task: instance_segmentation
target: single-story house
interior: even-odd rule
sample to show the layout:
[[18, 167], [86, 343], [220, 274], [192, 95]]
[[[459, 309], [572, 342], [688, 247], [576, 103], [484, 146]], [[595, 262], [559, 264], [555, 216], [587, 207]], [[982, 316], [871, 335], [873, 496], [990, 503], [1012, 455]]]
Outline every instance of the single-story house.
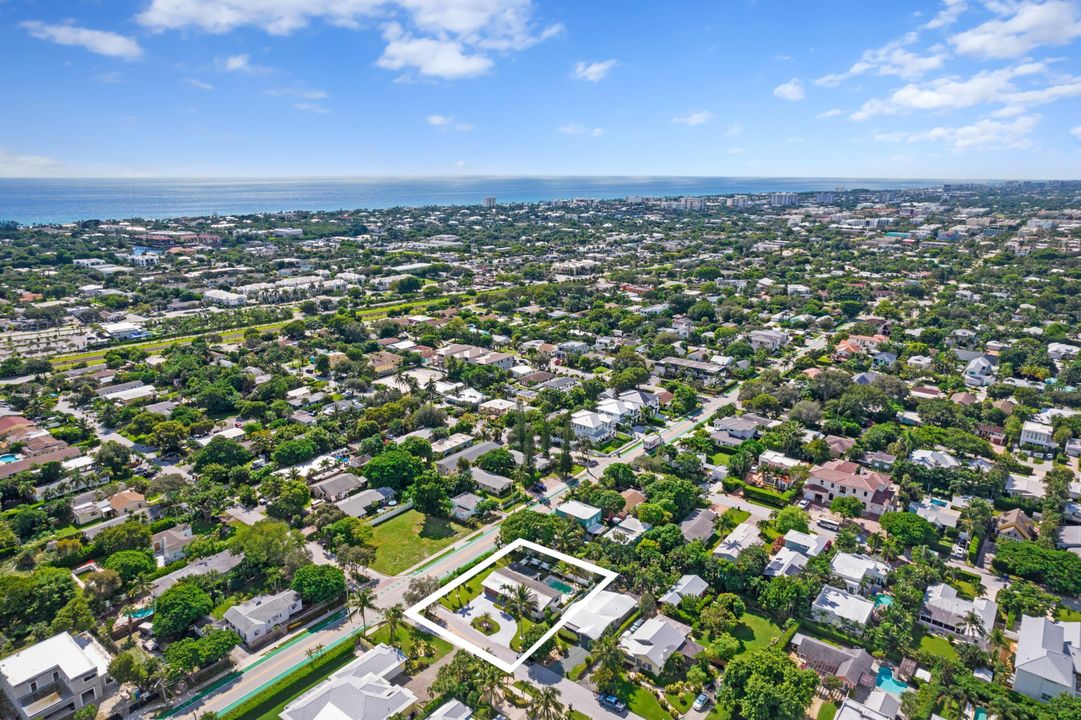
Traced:
[[874, 603], [859, 596], [826, 584], [812, 604], [811, 611], [812, 618], [816, 621], [824, 623], [860, 634], [864, 631], [874, 609]]

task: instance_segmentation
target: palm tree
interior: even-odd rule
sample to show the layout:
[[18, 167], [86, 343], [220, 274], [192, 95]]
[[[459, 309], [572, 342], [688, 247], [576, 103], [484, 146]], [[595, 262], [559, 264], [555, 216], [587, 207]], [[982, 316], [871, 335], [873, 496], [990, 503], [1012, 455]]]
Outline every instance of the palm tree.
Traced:
[[560, 694], [559, 690], [551, 686], [542, 687], [533, 697], [527, 708], [527, 716], [533, 720], [562, 720], [564, 707], [559, 698]]
[[354, 593], [348, 604], [349, 608], [349, 617], [351, 620], [354, 615], [359, 613], [362, 621], [362, 625], [366, 627], [366, 611], [371, 610], [376, 608], [374, 594], [370, 588], [363, 588]]
[[508, 610], [519, 619], [525, 618], [537, 610], [537, 602], [534, 593], [527, 587], [523, 585], [504, 585], [500, 588], [505, 598], [505, 604]]
[[396, 637], [396, 632], [404, 616], [404, 609], [400, 603], [396, 603], [384, 610], [384, 622], [387, 624], [390, 644], [396, 647], [395, 643]]
[[491, 664], [483, 663], [477, 677], [477, 684], [480, 691], [482, 700], [492, 707], [504, 697], [508, 686], [507, 675]]
[[959, 624], [958, 627], [964, 634], [973, 636], [977, 638], [981, 638], [985, 635], [985, 631], [982, 618], [978, 614], [973, 611], [969, 611], [964, 615]]
[[486, 630], [491, 628], [492, 624], [494, 620], [490, 613], [486, 612], [477, 617], [477, 621], [480, 626]]

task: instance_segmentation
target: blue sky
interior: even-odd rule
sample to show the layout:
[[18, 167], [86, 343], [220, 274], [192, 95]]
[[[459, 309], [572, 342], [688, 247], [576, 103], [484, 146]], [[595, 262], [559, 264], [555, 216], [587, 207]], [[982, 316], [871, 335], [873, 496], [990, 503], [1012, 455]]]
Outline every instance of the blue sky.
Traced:
[[0, 90], [7, 101], [0, 117], [0, 176], [43, 176], [626, 175], [683, 175], [998, 178], [1078, 178], [1081, 170], [1081, 0], [960, 0], [917, 2], [742, 0], [707, 2], [622, 0], [0, 0]]

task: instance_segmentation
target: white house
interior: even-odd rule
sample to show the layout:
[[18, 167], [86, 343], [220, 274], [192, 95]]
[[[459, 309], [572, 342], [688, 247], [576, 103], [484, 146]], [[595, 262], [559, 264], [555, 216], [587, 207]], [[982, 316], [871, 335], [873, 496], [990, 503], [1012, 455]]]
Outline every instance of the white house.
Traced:
[[761, 544], [758, 528], [751, 522], [744, 522], [735, 528], [727, 537], [723, 539], [713, 551], [714, 555], [720, 558], [735, 562], [747, 548]]
[[574, 604], [568, 615], [567, 628], [579, 636], [583, 645], [587, 646], [601, 637], [609, 627], [618, 626], [637, 606], [635, 599], [629, 595], [605, 590], [600, 592], [588, 602], [584, 600]]
[[788, 531], [784, 537], [784, 546], [791, 550], [801, 553], [809, 557], [815, 557], [830, 546], [831, 540], [826, 536], [813, 533], [804, 533], [794, 529]]
[[283, 625], [302, 608], [302, 602], [299, 594], [293, 590], [286, 590], [275, 595], [258, 596], [246, 602], [230, 607], [224, 615], [224, 621], [244, 639], [245, 643], [250, 645], [257, 642], [266, 636], [277, 627]]
[[781, 547], [777, 553], [772, 557], [769, 563], [763, 571], [764, 575], [768, 577], [785, 576], [790, 576], [798, 574], [802, 571], [809, 559], [806, 555], [788, 547]]
[[572, 414], [571, 419], [572, 430], [577, 438], [583, 438], [598, 444], [603, 443], [615, 435], [615, 427], [612, 418], [606, 415], [587, 410], [580, 410]]
[[748, 339], [752, 347], [755, 351], [762, 349], [773, 352], [788, 344], [790, 337], [787, 333], [776, 330], [759, 330], [749, 333]]
[[1019, 441], [1021, 446], [1028, 445], [1033, 445], [1048, 450], [1054, 450], [1058, 445], [1052, 441], [1053, 433], [1053, 426], [1038, 422], [1032, 420], [1024, 421]]
[[65, 717], [88, 705], [97, 704], [117, 690], [117, 682], [107, 673], [111, 657], [102, 645], [88, 633], [73, 636], [65, 631], [0, 660], [0, 684], [9, 704], [21, 720], [40, 720]]
[[1077, 696], [1081, 694], [1081, 622], [1053, 622], [1044, 617], [1023, 616], [1018, 639], [1014, 665], [1015, 669], [1014, 690], [1036, 700], [1045, 701], [1062, 694]]
[[619, 644], [631, 663], [655, 675], [659, 675], [670, 657], [680, 650], [688, 642], [691, 632], [689, 627], [665, 616], [661, 615], [652, 617], [642, 624], [637, 631], [623, 635]]
[[873, 603], [859, 596], [826, 584], [812, 604], [811, 613], [814, 620], [857, 633], [862, 634], [870, 618], [874, 608]]
[[[986, 598], [977, 598], [971, 601], [960, 598], [955, 588], [942, 583], [928, 587], [924, 595], [924, 601], [919, 616], [920, 622], [932, 630], [953, 636], [966, 641], [971, 641], [986, 647], [993, 627], [998, 608], [995, 602]], [[970, 619], [978, 624], [974, 627], [968, 624]]]
[[707, 590], [709, 586], [707, 582], [697, 575], [691, 574], [686, 574], [681, 577], [666, 593], [659, 598], [660, 602], [677, 606], [684, 597], [701, 597]]
[[838, 552], [831, 561], [831, 572], [833, 576], [843, 581], [849, 592], [858, 593], [870, 586], [884, 586], [890, 571], [890, 566], [866, 555]]
[[401, 674], [406, 658], [400, 651], [381, 644], [368, 651], [332, 675], [325, 681], [287, 705], [280, 714], [281, 720], [385, 720], [393, 715], [405, 713], [417, 700], [413, 691], [390, 682]]
[[995, 378], [995, 367], [986, 357], [978, 356], [969, 361], [962, 375], [965, 384], [972, 387], [980, 387], [989, 385], [993, 383]]

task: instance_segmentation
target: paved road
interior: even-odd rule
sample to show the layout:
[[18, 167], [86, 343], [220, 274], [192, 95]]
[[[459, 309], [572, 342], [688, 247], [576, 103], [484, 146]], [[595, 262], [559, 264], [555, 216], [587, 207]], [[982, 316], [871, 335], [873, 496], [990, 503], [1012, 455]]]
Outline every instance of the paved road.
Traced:
[[560, 701], [566, 706], [583, 713], [593, 719], [601, 718], [605, 720], [644, 720], [640, 716], [630, 712], [620, 715], [609, 710], [601, 705], [592, 691], [584, 686], [569, 680], [542, 666], [528, 662], [517, 668], [514, 674], [516, 679], [524, 680], [540, 687], [553, 686], [560, 692]]

